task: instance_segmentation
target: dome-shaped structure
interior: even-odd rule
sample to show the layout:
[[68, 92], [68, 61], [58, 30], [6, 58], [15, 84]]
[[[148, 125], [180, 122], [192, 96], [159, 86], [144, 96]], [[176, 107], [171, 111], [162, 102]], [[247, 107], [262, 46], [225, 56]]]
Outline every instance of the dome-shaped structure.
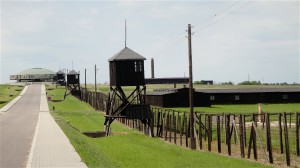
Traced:
[[55, 72], [47, 69], [41, 68], [32, 68], [20, 72], [15, 75], [11, 75], [10, 78], [10, 80], [17, 80], [19, 82], [52, 82], [54, 77], [56, 74]]

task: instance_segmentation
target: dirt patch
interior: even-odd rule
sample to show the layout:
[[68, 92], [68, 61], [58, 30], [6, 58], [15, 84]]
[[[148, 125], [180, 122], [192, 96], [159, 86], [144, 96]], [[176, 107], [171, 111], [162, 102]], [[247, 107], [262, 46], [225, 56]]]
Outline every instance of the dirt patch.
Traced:
[[106, 132], [101, 131], [98, 131], [94, 132], [82, 132], [83, 134], [87, 136], [92, 138], [96, 138], [105, 137], [106, 136]]

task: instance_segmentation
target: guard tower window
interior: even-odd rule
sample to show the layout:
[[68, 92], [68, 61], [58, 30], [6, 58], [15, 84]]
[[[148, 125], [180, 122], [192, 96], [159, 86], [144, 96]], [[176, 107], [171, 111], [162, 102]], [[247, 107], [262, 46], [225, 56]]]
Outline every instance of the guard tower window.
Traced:
[[75, 79], [78, 79], [78, 75], [75, 75]]
[[287, 94], [283, 94], [283, 100], [287, 100], [288, 99], [288, 95]]
[[143, 66], [142, 61], [136, 61], [134, 62], [135, 72], [143, 72]]
[[239, 95], [235, 95], [235, 100], [238, 101], [240, 100], [240, 96]]

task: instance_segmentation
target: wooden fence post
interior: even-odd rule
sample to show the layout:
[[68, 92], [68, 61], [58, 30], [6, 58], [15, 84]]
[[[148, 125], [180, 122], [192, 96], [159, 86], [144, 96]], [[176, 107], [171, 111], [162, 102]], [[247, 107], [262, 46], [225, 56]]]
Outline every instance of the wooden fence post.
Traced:
[[185, 132], [185, 136], [186, 140], [185, 138], [186, 142], [186, 147], [188, 147], [188, 143], [189, 133], [189, 128], [188, 130], [190, 123], [189, 121], [186, 116], [185, 121], [186, 119]]
[[245, 157], [244, 146], [245, 143], [244, 142], [243, 127], [243, 116], [244, 115], [240, 114], [239, 119], [239, 129], [240, 133], [239, 131], [240, 135], [240, 147], [241, 157], [243, 158]]
[[218, 148], [218, 153], [221, 153], [221, 141], [220, 126], [220, 117], [221, 116], [217, 115], [217, 134]]
[[290, 156], [289, 143], [288, 136], [287, 123], [286, 114], [284, 111], [284, 131], [285, 141], [286, 155], [286, 160], [287, 166], [290, 166]]
[[[256, 138], [256, 133], [254, 127], [255, 126], [252, 126], [253, 130], [253, 145], [254, 159], [257, 160], [257, 145], [256, 140], [257, 136]], [[254, 114], [252, 114], [252, 121], [253, 125], [257, 126], [257, 124], [256, 115]]]
[[180, 128], [180, 144], [182, 147], [182, 136], [184, 125], [184, 116], [183, 119], [182, 123], [181, 121], [181, 117], [179, 118]]
[[204, 149], [203, 148], [202, 139], [202, 123], [201, 118], [202, 120], [202, 115], [200, 112], [199, 117], [199, 142], [200, 150]]
[[230, 135], [230, 118], [231, 114], [226, 115], [227, 118], [225, 119], [227, 120], [226, 123], [226, 140], [227, 144], [228, 154], [230, 157], [231, 153], [231, 142], [230, 138], [231, 140]]
[[272, 148], [271, 134], [270, 127], [270, 114], [268, 113], [267, 112], [265, 116], [266, 122], [266, 135], [267, 145], [267, 149], [269, 156], [269, 161], [272, 165], [273, 161]]
[[211, 151], [211, 147], [212, 135], [212, 118], [210, 114], [209, 114], [207, 119], [208, 121], [208, 150]]
[[244, 146], [247, 147], [247, 143], [246, 130], [246, 115], [243, 115], [243, 134], [244, 138], [243, 136], [244, 140]]
[[176, 117], [175, 115], [173, 119], [174, 127], [174, 144], [177, 144], [177, 126], [176, 121]]
[[208, 115], [204, 114], [204, 139], [206, 142], [207, 132], [207, 116]]
[[279, 113], [278, 114], [278, 120], [279, 132], [280, 150], [281, 154], [283, 154], [283, 148], [282, 133], [282, 128], [281, 115], [283, 114]]
[[296, 152], [297, 156], [300, 156], [299, 143], [299, 114], [297, 111], [295, 114], [296, 122], [295, 121], [296, 130]]
[[171, 142], [172, 134], [172, 130], [173, 120], [174, 112], [171, 117], [171, 115], [169, 115], [169, 142]]
[[167, 141], [167, 135], [168, 131], [167, 133], [168, 129], [168, 127], [167, 129], [169, 122], [169, 114], [166, 114], [165, 119], [166, 122], [164, 122], [164, 127], [165, 131], [164, 136], [165, 141]]

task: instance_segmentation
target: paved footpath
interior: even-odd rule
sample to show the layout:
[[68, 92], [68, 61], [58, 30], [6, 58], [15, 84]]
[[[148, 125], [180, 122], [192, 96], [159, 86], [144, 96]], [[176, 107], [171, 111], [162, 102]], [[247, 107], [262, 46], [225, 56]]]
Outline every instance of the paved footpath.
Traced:
[[[78, 167], [86, 168], [86, 165], [81, 160], [79, 156], [74, 149], [65, 135], [49, 113], [44, 85], [31, 85], [21, 99], [7, 111], [5, 115], [0, 115], [1, 135], [1, 155], [0, 166], [1, 168], [12, 167], [39, 167], [43, 168], [48, 167]], [[26, 136], [18, 134], [24, 130], [22, 130], [16, 133], [6, 133], [11, 131], [29, 127], [30, 124], [30, 130]], [[22, 107], [18, 107], [23, 100], [25, 103]], [[25, 104], [29, 100], [34, 104]], [[19, 119], [21, 115], [22, 114], [27, 117]], [[3, 123], [15, 123], [8, 125]], [[26, 143], [23, 143], [24, 139], [27, 139]], [[19, 148], [21, 148], [23, 152], [19, 152]], [[20, 125], [17, 129], [15, 125]], [[26, 124], [23, 122], [29, 120]], [[13, 110], [17, 108], [17, 111]], [[28, 118], [34, 118], [31, 120]]]

